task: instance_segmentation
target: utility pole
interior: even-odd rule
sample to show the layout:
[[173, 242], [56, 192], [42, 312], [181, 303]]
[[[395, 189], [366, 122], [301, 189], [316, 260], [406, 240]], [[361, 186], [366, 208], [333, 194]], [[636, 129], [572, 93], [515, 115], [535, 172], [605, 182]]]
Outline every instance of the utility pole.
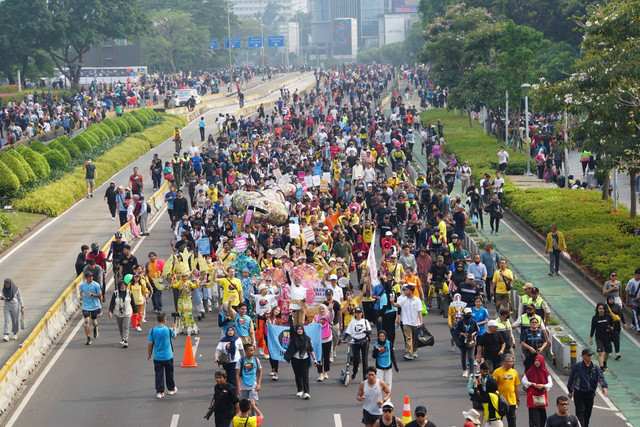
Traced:
[[568, 161], [569, 154], [568, 151], [568, 113], [565, 108], [565, 112], [564, 135], [564, 157], [566, 188], [569, 189], [568, 178], [570, 171]]
[[505, 147], [506, 145], [508, 150], [509, 128], [509, 98], [508, 89], [506, 92], [506, 103], [505, 124]]
[[263, 6], [263, 0], [261, 0], [260, 4], [261, 10], [261, 35], [262, 41], [260, 50], [261, 54], [262, 66], [262, 79], [264, 82], [265, 65], [265, 61], [264, 56], [265, 52], [264, 41], [264, 18], [263, 20], [265, 10]]
[[[229, 83], [231, 86], [233, 78], [232, 65], [231, 44], [230, 20], [230, 1], [232, 0], [227, 0], [227, 14], [228, 36], [228, 45], [229, 69]], [[232, 86], [231, 89], [232, 91]]]
[[532, 85], [525, 83], [520, 86], [525, 90], [525, 114], [526, 136], [527, 158], [527, 169], [526, 176], [531, 176], [530, 165], [530, 157], [531, 153], [530, 146], [529, 121], [528, 98], [528, 90]]

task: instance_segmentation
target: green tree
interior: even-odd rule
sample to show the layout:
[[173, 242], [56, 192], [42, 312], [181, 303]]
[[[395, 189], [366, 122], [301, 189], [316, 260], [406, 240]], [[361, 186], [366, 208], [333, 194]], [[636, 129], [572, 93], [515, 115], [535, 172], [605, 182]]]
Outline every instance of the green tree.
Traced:
[[434, 22], [436, 18], [444, 16], [446, 12], [448, 6], [454, 3], [454, 0], [420, 0], [418, 7], [418, 11], [421, 19], [421, 23], [423, 28], [430, 24]]

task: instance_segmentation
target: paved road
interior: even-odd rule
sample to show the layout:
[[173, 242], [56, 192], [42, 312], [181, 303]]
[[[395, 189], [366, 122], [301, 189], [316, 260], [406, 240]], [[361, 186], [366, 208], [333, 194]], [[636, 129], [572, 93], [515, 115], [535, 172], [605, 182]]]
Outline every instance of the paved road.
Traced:
[[[95, 198], [82, 200], [59, 217], [47, 220], [37, 231], [0, 258], [0, 268], [4, 277], [11, 277], [21, 289], [25, 306], [27, 330], [22, 333], [19, 340], [0, 344], [0, 362], [4, 364], [18, 347], [18, 343], [27, 336], [33, 326], [38, 322], [67, 286], [75, 277], [74, 262], [82, 244], [89, 244], [94, 241], [102, 244], [107, 241], [119, 226], [117, 221], [112, 221], [106, 204], [102, 198], [109, 181], [95, 190]], [[134, 165], [139, 167], [146, 185], [150, 186], [149, 165], [154, 152], [163, 160], [169, 160], [174, 150], [173, 141], [169, 139], [128, 166], [111, 178], [118, 185], [126, 185]], [[276, 99], [280, 96], [278, 81], [272, 81], [248, 90], [247, 95], [263, 92], [267, 88], [273, 87], [274, 92], [267, 97], [254, 101], [248, 101], [245, 105], [254, 105]], [[207, 122], [207, 134], [217, 129], [213, 122], [219, 113], [236, 112], [238, 109], [236, 104], [211, 110], [204, 115]], [[196, 121], [188, 125], [183, 131], [184, 146], [188, 147], [191, 141], [199, 141], [199, 133]], [[291, 93], [297, 88], [301, 89], [314, 83], [314, 76], [310, 75], [289, 85]]]

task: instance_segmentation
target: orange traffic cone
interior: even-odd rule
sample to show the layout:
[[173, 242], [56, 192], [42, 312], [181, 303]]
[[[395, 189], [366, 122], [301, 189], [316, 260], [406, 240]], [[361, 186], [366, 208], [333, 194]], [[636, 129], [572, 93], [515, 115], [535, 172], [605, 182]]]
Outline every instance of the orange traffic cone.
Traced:
[[405, 396], [405, 397], [402, 415], [402, 421], [405, 425], [406, 424], [412, 421], [410, 405], [410, 400], [408, 395]]
[[183, 361], [181, 365], [181, 367], [197, 367], [197, 364], [194, 357], [191, 339], [190, 335], [187, 336], [187, 337], [183, 359]]

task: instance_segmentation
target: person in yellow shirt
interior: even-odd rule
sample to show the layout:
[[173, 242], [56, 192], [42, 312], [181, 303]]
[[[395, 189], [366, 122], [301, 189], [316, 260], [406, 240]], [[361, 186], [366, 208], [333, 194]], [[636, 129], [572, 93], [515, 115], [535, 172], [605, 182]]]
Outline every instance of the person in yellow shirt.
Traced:
[[447, 230], [446, 223], [444, 220], [444, 216], [440, 213], [437, 215], [438, 227], [440, 231], [440, 235], [445, 239], [443, 240], [447, 241]]
[[498, 384], [498, 390], [501, 396], [505, 397], [509, 404], [509, 410], [506, 416], [509, 426], [516, 426], [516, 407], [520, 404], [519, 391], [520, 379], [517, 371], [513, 368], [514, 362], [514, 356], [508, 353], [504, 358], [502, 365], [493, 372], [493, 376]]
[[510, 302], [510, 293], [513, 288], [513, 282], [516, 277], [511, 270], [506, 268], [506, 261], [502, 259], [499, 263], [499, 269], [494, 274], [492, 281], [492, 294], [495, 295], [496, 305], [496, 310], [499, 314], [502, 305], [504, 304], [505, 309], [509, 310]]
[[230, 301], [231, 296], [235, 296], [235, 298], [231, 303], [232, 307], [237, 307], [237, 305], [243, 302], [243, 297], [242, 284], [239, 278], [235, 277], [235, 267], [227, 267], [227, 275], [219, 280], [219, 285], [223, 287], [223, 303], [226, 303]]
[[395, 253], [390, 255], [389, 260], [385, 264], [386, 270], [393, 275], [393, 277], [396, 282], [400, 282], [404, 275], [404, 269], [402, 265], [397, 262], [397, 256]]
[[221, 261], [226, 271], [228, 269], [232, 261], [235, 261], [236, 255], [230, 251], [231, 247], [231, 243], [230, 240], [225, 240], [222, 247], [216, 254], [216, 258]]
[[[241, 399], [238, 405], [239, 413], [233, 417], [233, 427], [261, 427], [264, 417], [262, 413], [256, 405], [254, 400]], [[250, 417], [249, 412], [253, 409], [256, 415]]]
[[390, 177], [387, 183], [388, 187], [390, 187], [394, 190], [397, 188], [400, 183], [400, 179], [398, 178], [397, 173], [393, 172], [392, 175], [391, 179]]
[[345, 290], [344, 300], [341, 304], [341, 312], [344, 316], [344, 322], [343, 326], [345, 330], [353, 318], [355, 314], [355, 310], [360, 304], [362, 298], [364, 294], [364, 290], [356, 297], [354, 297], [354, 292], [350, 289]]
[[217, 187], [212, 183], [207, 190], [207, 195], [211, 200], [214, 204], [218, 203], [219, 197], [219, 191]]
[[366, 245], [371, 245], [371, 243], [373, 239], [374, 228], [371, 224], [371, 221], [367, 219], [368, 220], [365, 220], [364, 226], [362, 229], [362, 235], [364, 242], [368, 244]]

